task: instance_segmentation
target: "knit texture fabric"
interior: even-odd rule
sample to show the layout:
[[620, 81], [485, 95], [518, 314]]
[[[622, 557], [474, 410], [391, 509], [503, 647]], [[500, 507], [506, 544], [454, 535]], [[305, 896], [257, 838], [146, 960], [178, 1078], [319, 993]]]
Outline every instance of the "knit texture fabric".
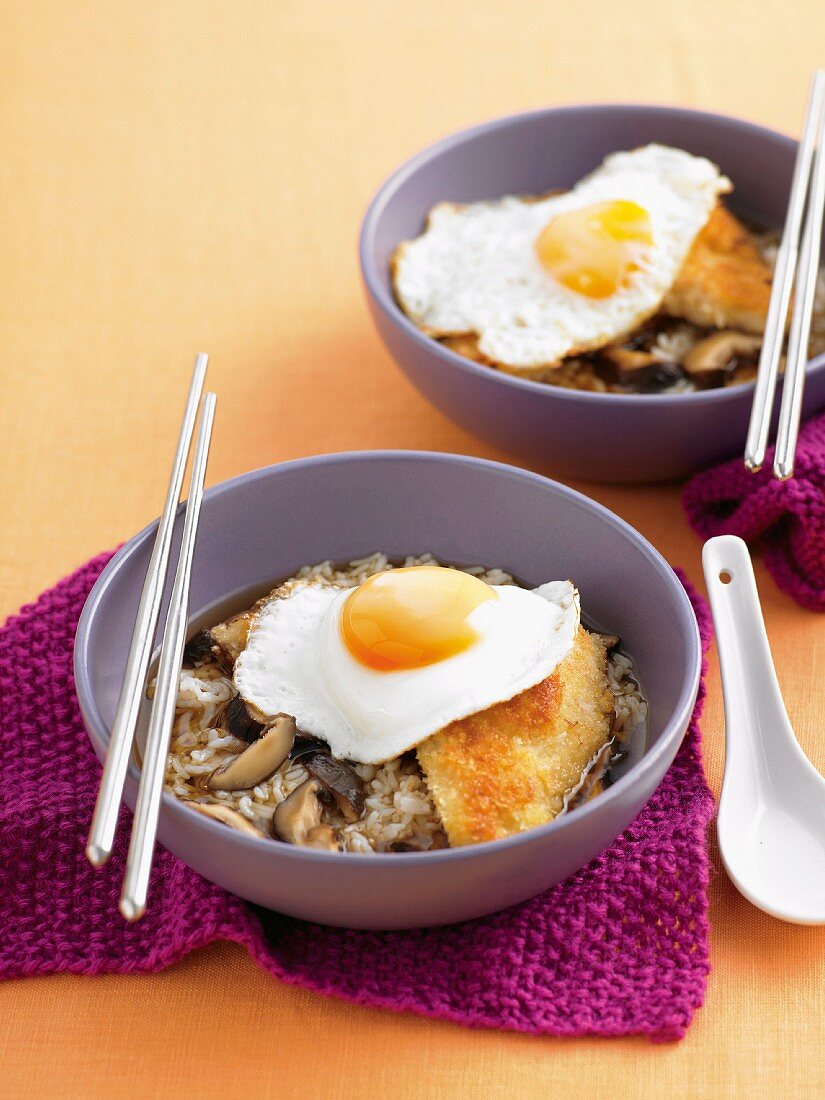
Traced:
[[782, 483], [772, 477], [773, 448], [768, 453], [763, 467], [756, 475], [747, 470], [738, 458], [696, 475], [686, 485], [683, 495], [684, 508], [690, 525], [703, 538], [724, 534], [738, 535], [748, 543], [761, 539], [766, 566], [781, 589], [804, 607], [819, 611], [825, 610], [825, 417], [825, 412], [807, 422], [801, 430], [796, 455], [794, 478]]
[[[117, 906], [131, 816], [122, 810], [115, 855], [104, 869], [93, 871], [83, 852], [100, 772], [82, 725], [72, 678], [72, 646], [79, 612], [108, 556], [100, 556], [23, 609], [0, 630], [0, 689], [3, 701], [0, 752], [0, 976], [9, 978], [63, 971], [89, 974], [160, 971], [196, 948], [219, 939], [236, 941], [277, 979], [357, 1003], [451, 1020], [469, 1026], [503, 1028], [539, 1034], [616, 1036], [642, 1033], [659, 1040], [682, 1037], [704, 995], [708, 961], [706, 829], [714, 807], [702, 770], [698, 721], [704, 695], [704, 679], [688, 734], [669, 773], [647, 806], [609, 849], [574, 876], [539, 897], [490, 917], [446, 928], [385, 933], [329, 929], [258, 910], [207, 881], [162, 848], [157, 850], [146, 917], [134, 926], [122, 921]], [[708, 608], [691, 592], [706, 648], [710, 632]]]

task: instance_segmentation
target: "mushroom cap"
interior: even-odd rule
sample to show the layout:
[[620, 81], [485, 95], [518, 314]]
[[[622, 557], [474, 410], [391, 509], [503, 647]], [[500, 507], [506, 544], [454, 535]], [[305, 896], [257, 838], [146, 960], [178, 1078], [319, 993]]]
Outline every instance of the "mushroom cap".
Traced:
[[334, 758], [329, 752], [317, 752], [303, 761], [305, 767], [310, 774], [319, 780], [322, 785], [333, 797], [340, 811], [347, 821], [352, 822], [357, 821], [363, 813], [365, 799], [362, 780], [351, 766], [344, 761]]
[[287, 758], [294, 742], [296, 729], [294, 719], [286, 715], [279, 715], [262, 736], [253, 742], [238, 756], [212, 773], [207, 782], [209, 789], [226, 791], [250, 789], [273, 774]]
[[273, 829], [277, 837], [286, 842], [300, 845], [305, 844], [310, 834], [321, 825], [322, 812], [323, 808], [319, 796], [322, 786], [318, 779], [308, 779], [289, 794], [278, 806], [273, 817]]
[[693, 375], [711, 373], [724, 370], [736, 355], [754, 355], [761, 346], [763, 337], [730, 330], [723, 330], [712, 334], [698, 341], [686, 354], [684, 360], [684, 370]]
[[236, 694], [223, 706], [220, 717], [220, 726], [239, 739], [251, 743], [260, 737], [266, 727], [266, 722], [247, 705], [240, 695]]
[[334, 851], [338, 851], [340, 847], [334, 830], [329, 825], [320, 825], [311, 829], [303, 843], [303, 846], [315, 848], [321, 850]]

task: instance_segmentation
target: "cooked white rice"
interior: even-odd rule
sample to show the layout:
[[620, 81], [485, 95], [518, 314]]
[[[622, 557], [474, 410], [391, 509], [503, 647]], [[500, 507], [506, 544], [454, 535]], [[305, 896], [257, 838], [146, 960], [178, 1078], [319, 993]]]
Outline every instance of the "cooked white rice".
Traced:
[[[231, 678], [214, 662], [182, 670], [175, 719], [166, 772], [166, 785], [180, 800], [204, 803], [224, 803], [267, 832], [277, 805], [309, 776], [301, 761], [286, 761], [274, 775], [250, 791], [214, 792], [207, 789], [204, 779], [220, 766], [244, 751], [246, 743], [216, 727], [221, 707], [236, 693]], [[337, 830], [344, 851], [365, 853], [409, 848], [424, 850], [446, 846], [447, 841], [414, 752], [381, 765], [354, 765], [365, 786], [365, 809], [360, 821], [349, 823], [329, 809], [326, 820]], [[632, 660], [621, 652], [612, 653], [609, 664], [610, 683], [617, 701], [614, 731], [617, 740], [627, 740], [644, 730], [648, 706], [634, 677]], [[395, 567], [384, 554], [378, 553], [353, 561], [343, 570], [328, 562], [301, 569], [292, 579], [354, 588], [372, 575]], [[501, 569], [461, 567], [489, 584], [514, 584], [512, 576]], [[438, 564], [430, 554], [407, 558], [402, 565]]]

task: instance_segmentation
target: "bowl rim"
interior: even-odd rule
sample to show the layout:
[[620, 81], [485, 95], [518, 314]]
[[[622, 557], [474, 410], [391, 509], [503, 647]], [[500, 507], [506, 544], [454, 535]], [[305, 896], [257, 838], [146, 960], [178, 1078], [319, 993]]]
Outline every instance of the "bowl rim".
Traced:
[[[381, 310], [385, 317], [417, 345], [444, 364], [470, 376], [527, 393], [540, 394], [563, 402], [585, 404], [602, 401], [639, 407], [660, 407], [670, 403], [699, 405], [742, 401], [742, 395], [752, 395], [756, 384], [752, 381], [731, 387], [675, 394], [616, 394], [564, 388], [510, 374], [469, 360], [422, 332], [403, 312], [386, 284], [385, 274], [379, 271], [373, 257], [376, 232], [385, 208], [399, 187], [423, 166], [465, 143], [525, 121], [561, 115], [574, 116], [598, 112], [610, 115], [631, 110], [654, 117], [682, 116], [714, 124], [722, 124], [776, 141], [790, 149], [797, 147], [796, 139], [763, 125], [720, 113], [690, 108], [631, 103], [588, 103], [539, 108], [505, 115], [461, 129], [437, 140], [405, 160], [385, 178], [372, 197], [363, 217], [359, 238], [359, 255], [362, 278], [369, 296]], [[806, 376], [825, 368], [824, 353], [808, 361]]]
[[[595, 799], [576, 809], [575, 815], [558, 817], [545, 824], [505, 838], [459, 847], [407, 853], [374, 853], [327, 852], [289, 845], [273, 845], [269, 839], [243, 835], [203, 815], [194, 814], [184, 803], [164, 788], [161, 803], [171, 822], [177, 821], [206, 830], [207, 838], [216, 829], [228, 844], [237, 844], [249, 851], [272, 851], [278, 858], [352, 864], [358, 867], [417, 864], [482, 857], [487, 852], [519, 847], [568, 828], [571, 823], [583, 823], [619, 799], [628, 788], [642, 784], [673, 747], [674, 738], [680, 745], [698, 695], [703, 656], [697, 620], [686, 592], [671, 566], [641, 533], [604, 506], [561, 483], [528, 470], [491, 460], [444, 452], [403, 450], [332, 452], [273, 464], [229, 478], [205, 491], [205, 502], [268, 478], [301, 469], [379, 461], [407, 461], [468, 466], [531, 481], [552, 488], [580, 508], [595, 512], [603, 521], [630, 539], [675, 592], [679, 609], [678, 626], [687, 635], [690, 660], [675, 707], [656, 743], [631, 769]], [[106, 750], [110, 734], [92, 691], [89, 669], [90, 636], [96, 613], [110, 586], [125, 562], [155, 534], [157, 519], [124, 543], [108, 562], [92, 588], [82, 610], [75, 637], [73, 663], [76, 692], [87, 735], [98, 753]], [[130, 762], [129, 773], [133, 776], [134, 763]]]

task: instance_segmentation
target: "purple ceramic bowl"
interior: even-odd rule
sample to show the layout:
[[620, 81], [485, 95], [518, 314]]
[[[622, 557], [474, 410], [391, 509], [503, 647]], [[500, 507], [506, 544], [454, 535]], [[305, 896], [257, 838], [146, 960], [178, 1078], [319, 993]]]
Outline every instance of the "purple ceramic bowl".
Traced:
[[[531, 585], [572, 575], [580, 589], [584, 613], [597, 624], [621, 633], [651, 701], [650, 731], [645, 752], [627, 774], [591, 803], [550, 824], [501, 841], [428, 853], [362, 855], [314, 851], [241, 835], [196, 813], [165, 793], [159, 823], [159, 841], [202, 875], [254, 903], [295, 916], [332, 925], [387, 929], [453, 922], [496, 911], [540, 892], [590, 861], [623, 830], [653, 793], [673, 759], [689, 721], [699, 682], [701, 658], [697, 625], [685, 592], [670, 567], [636, 531], [604, 508], [572, 490], [530, 472], [474, 458], [423, 452], [377, 452], [322, 456], [271, 466], [220, 484], [206, 493], [190, 594], [193, 619], [234, 593], [246, 593], [307, 563], [353, 558], [381, 549], [394, 556], [431, 551], [446, 561], [500, 565]], [[76, 638], [75, 677], [81, 708], [95, 753], [104, 757], [135, 613], [155, 531], [154, 523], [124, 546], [105, 569], [84, 606]], [[134, 806], [138, 772], [131, 766], [125, 800]]]
[[[568, 390], [514, 377], [476, 364], [448, 350], [419, 331], [400, 310], [392, 294], [389, 259], [398, 243], [421, 233], [428, 210], [440, 200], [469, 201], [569, 187], [596, 167], [608, 153], [657, 141], [711, 158], [735, 183], [731, 206], [765, 226], [782, 226], [797, 143], [790, 138], [751, 123], [700, 111], [648, 106], [590, 105], [540, 110], [489, 122], [438, 142], [402, 165], [379, 190], [365, 215], [360, 242], [361, 267], [371, 313], [386, 348], [414, 384], [439, 409], [463, 427], [496, 446], [568, 476], [599, 481], [649, 481], [680, 477], [706, 464], [744, 451], [753, 385], [680, 395], [617, 395]], [[825, 406], [825, 359], [823, 355], [809, 365], [804, 410], [806, 416]]]

